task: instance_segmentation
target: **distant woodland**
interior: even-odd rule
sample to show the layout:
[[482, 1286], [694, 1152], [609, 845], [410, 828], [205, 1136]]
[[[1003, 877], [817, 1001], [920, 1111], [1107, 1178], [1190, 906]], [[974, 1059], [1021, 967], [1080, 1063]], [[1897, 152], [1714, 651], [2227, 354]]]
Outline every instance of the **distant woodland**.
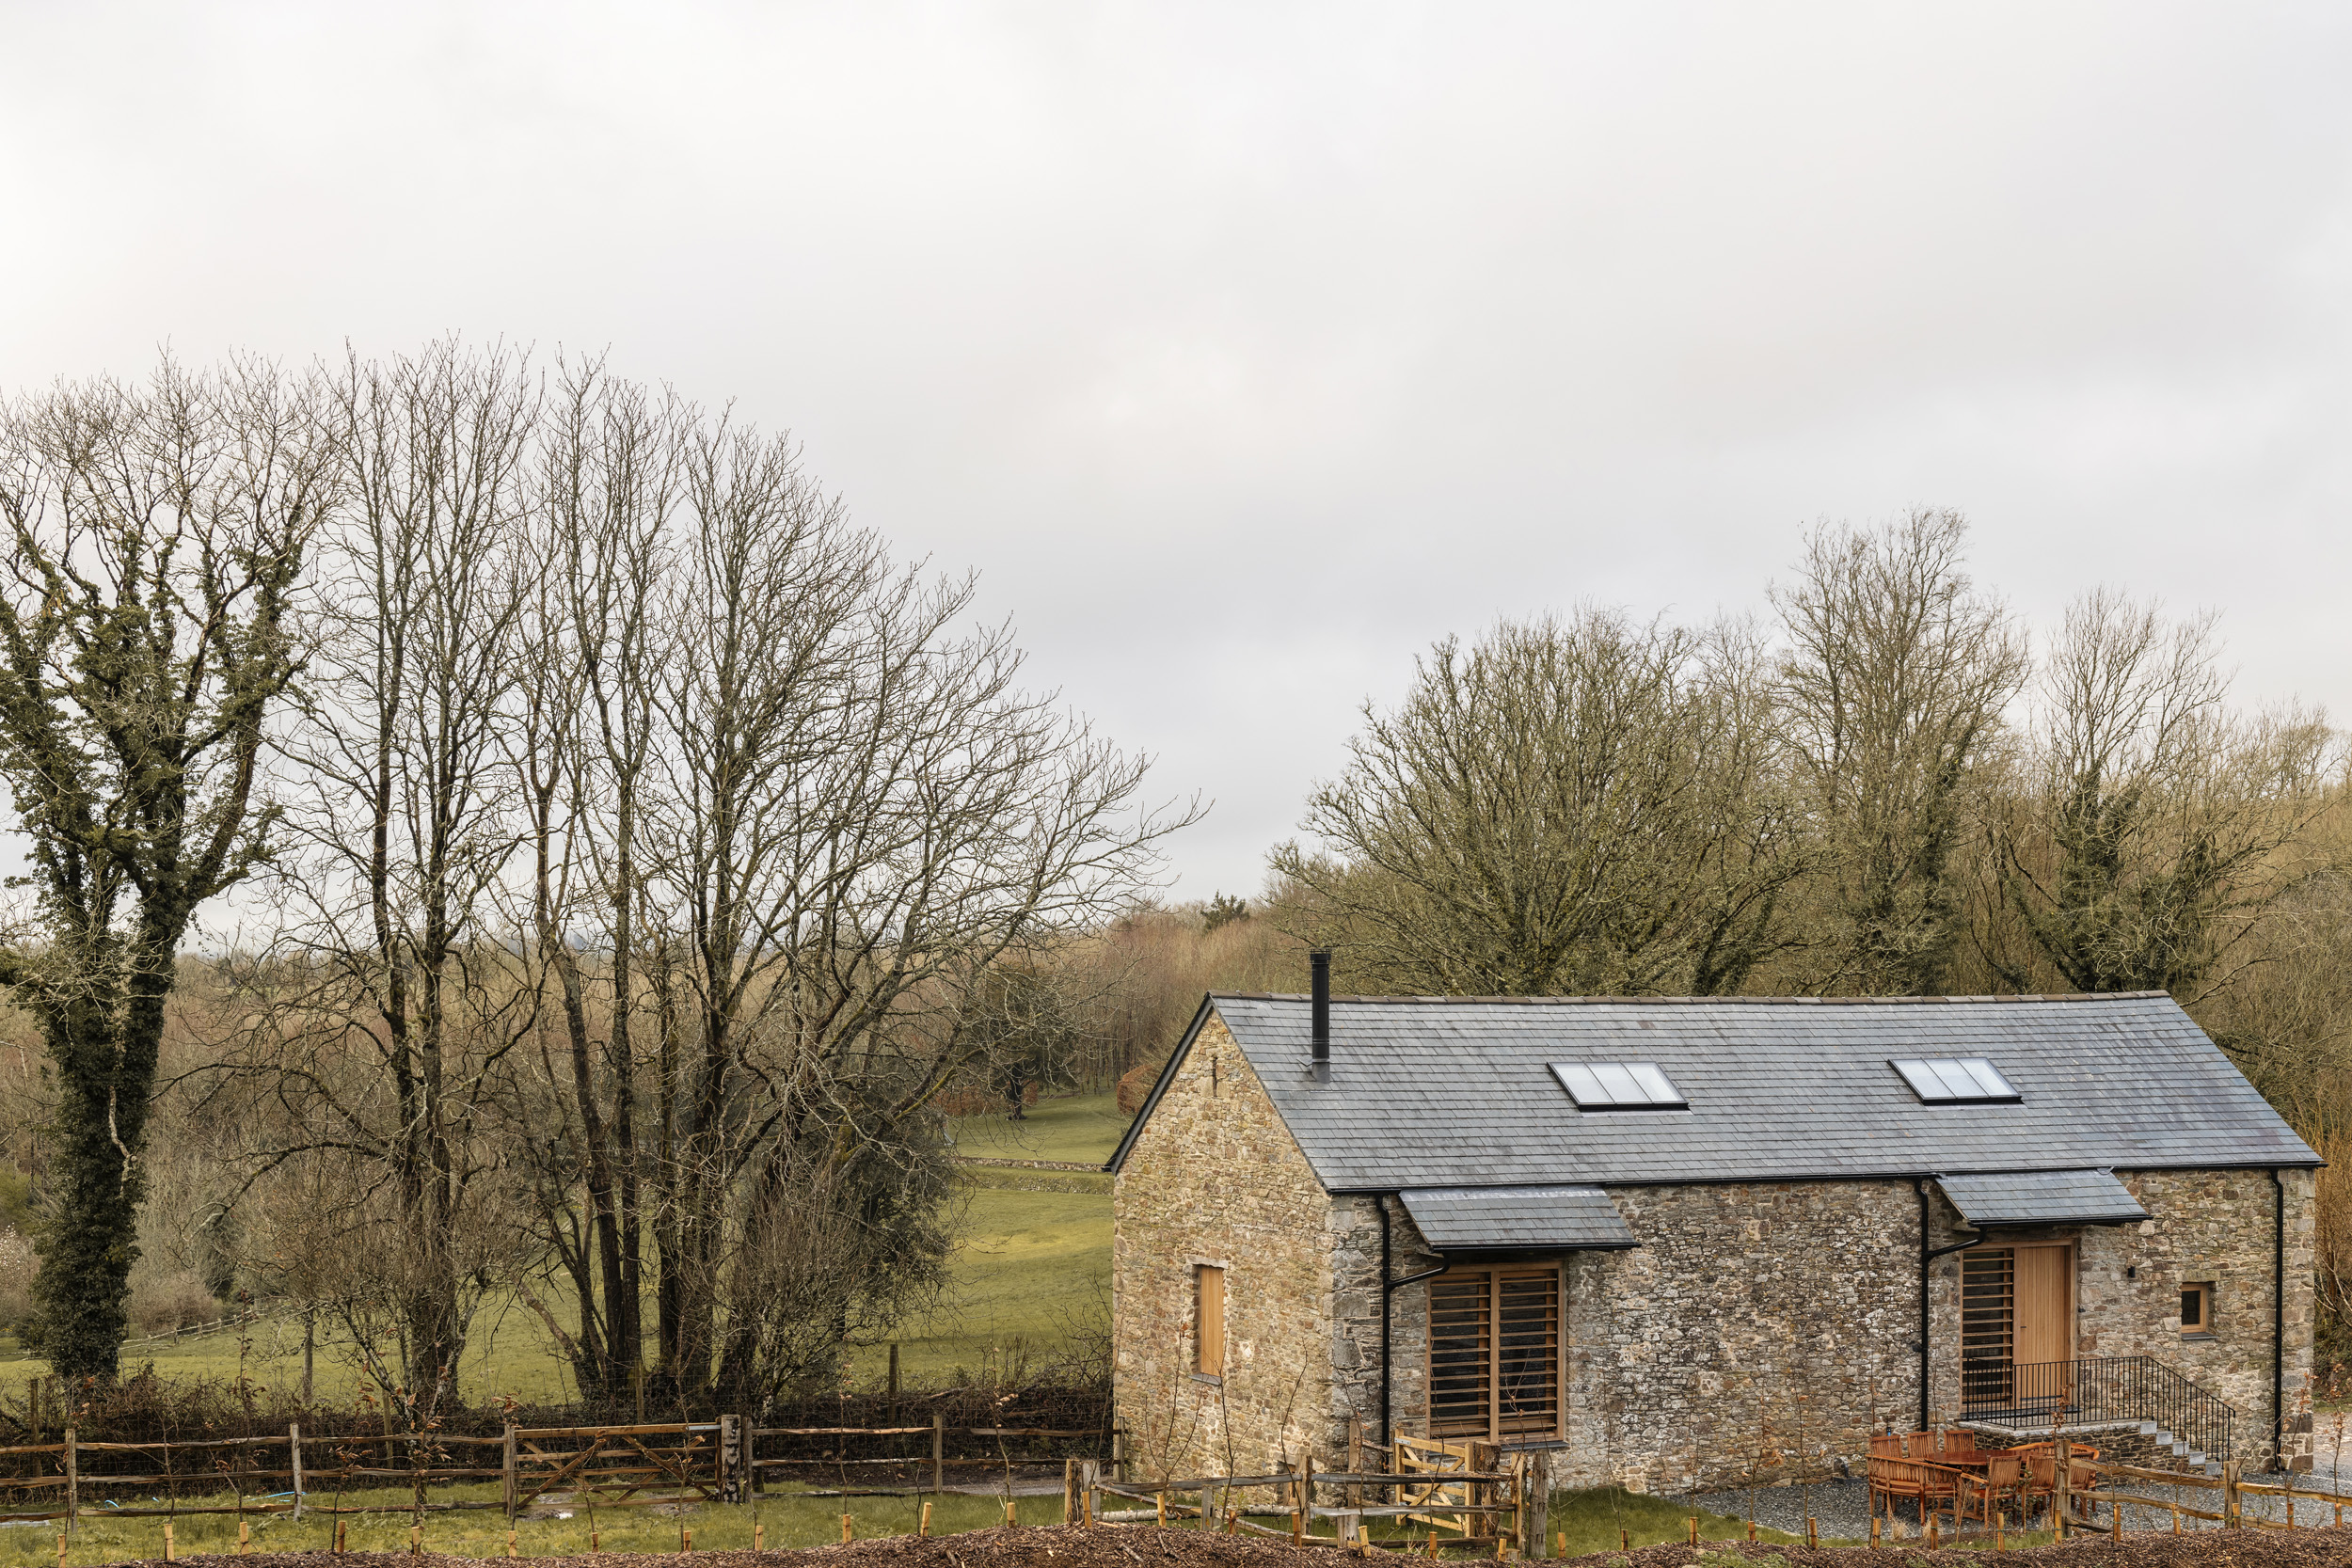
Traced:
[[0, 416], [0, 747], [22, 878], [0, 955], [0, 1314], [67, 1378], [108, 1384], [127, 1334], [212, 1318], [242, 1291], [337, 1323], [387, 1402], [417, 1420], [472, 1397], [456, 1370], [485, 1301], [519, 1299], [545, 1323], [585, 1396], [743, 1408], [831, 1386], [848, 1343], [873, 1340], [934, 1298], [956, 1242], [947, 1115], [1016, 1114], [1034, 1090], [1140, 1093], [1208, 990], [1301, 990], [1310, 947], [1329, 947], [1343, 990], [1459, 994], [1894, 994], [2169, 990], [2323, 1154], [2320, 1287], [2334, 1347], [2352, 1310], [2352, 849], [2344, 738], [2318, 711], [2237, 702], [2218, 623], [2086, 584], [2059, 625], [2036, 635], [1967, 568], [1965, 521], [1947, 512], [1789, 531], [1791, 563], [1756, 615], [1686, 625], [1601, 605], [1466, 631], [1425, 651], [1407, 690], [1375, 696], [1256, 888], [1180, 905], [1161, 896], [1165, 848], [1203, 809], [1027, 682], [1009, 630], [977, 618], [974, 583], [904, 566], [809, 473], [792, 442], [580, 361], [440, 343], [405, 357], [288, 368], [247, 361], [21, 396]]

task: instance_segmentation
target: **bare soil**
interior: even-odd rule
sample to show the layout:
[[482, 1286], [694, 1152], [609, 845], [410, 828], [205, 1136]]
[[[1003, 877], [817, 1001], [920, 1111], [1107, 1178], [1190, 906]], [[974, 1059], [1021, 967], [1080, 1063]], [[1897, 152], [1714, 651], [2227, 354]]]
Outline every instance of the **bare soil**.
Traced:
[[[1344, 1558], [1328, 1547], [1297, 1547], [1264, 1538], [1141, 1528], [1047, 1526], [988, 1529], [930, 1538], [896, 1536], [805, 1549], [529, 1559], [538, 1568], [1150, 1568], [1156, 1563], [1189, 1568], [1334, 1568]], [[2320, 1568], [2352, 1561], [2352, 1528], [2317, 1529], [2127, 1533], [2120, 1544], [2105, 1535], [2015, 1550], [1901, 1545], [1874, 1548], [1813, 1548], [1725, 1543], [1659, 1545], [1566, 1560], [1571, 1568], [1728, 1568], [1738, 1559], [1787, 1568]], [[483, 1560], [427, 1554], [257, 1553], [247, 1556], [187, 1556], [178, 1560], [191, 1568], [483, 1568]]]

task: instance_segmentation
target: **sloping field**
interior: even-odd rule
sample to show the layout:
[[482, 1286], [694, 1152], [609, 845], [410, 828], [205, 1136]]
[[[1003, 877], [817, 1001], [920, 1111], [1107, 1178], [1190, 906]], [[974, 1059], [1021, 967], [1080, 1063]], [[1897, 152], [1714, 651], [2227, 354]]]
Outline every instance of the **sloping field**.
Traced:
[[[1095, 1173], [973, 1164], [950, 1289], [939, 1310], [900, 1332], [901, 1376], [911, 1384], [937, 1382], [955, 1370], [1024, 1355], [1033, 1369], [1056, 1358], [1097, 1319], [1107, 1323], [1110, 1227], [1108, 1179]], [[161, 1377], [229, 1382], [242, 1376], [264, 1389], [292, 1391], [300, 1385], [303, 1331], [299, 1317], [278, 1313], [246, 1325], [190, 1338], [134, 1343], [122, 1354], [126, 1374], [151, 1360]], [[1043, 1101], [1019, 1123], [997, 1117], [961, 1118], [951, 1126], [960, 1154], [993, 1160], [1038, 1160], [1098, 1164], [1109, 1157], [1126, 1125], [1109, 1095]], [[543, 1323], [512, 1298], [494, 1299], [477, 1319], [462, 1374], [466, 1398], [478, 1404], [505, 1394], [530, 1405], [565, 1404], [575, 1393]], [[323, 1324], [315, 1357], [314, 1397], [319, 1403], [347, 1406], [359, 1391], [348, 1350]], [[25, 1381], [48, 1372], [47, 1362], [19, 1353], [12, 1338], [0, 1338], [0, 1394], [16, 1401]], [[877, 1344], [853, 1353], [853, 1375], [861, 1382], [879, 1380], [887, 1365], [887, 1347]], [[537, 1287], [560, 1318], [567, 1315], [569, 1295], [560, 1279]]]

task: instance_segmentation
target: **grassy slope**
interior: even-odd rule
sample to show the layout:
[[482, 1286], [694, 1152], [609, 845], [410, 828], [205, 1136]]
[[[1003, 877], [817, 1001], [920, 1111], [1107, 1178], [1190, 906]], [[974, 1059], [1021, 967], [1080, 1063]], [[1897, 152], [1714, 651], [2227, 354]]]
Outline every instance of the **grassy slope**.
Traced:
[[[1107, 1178], [1080, 1174], [973, 1168], [950, 1291], [937, 1310], [901, 1334], [901, 1372], [910, 1383], [933, 1381], [1009, 1354], [1025, 1354], [1032, 1364], [1050, 1359], [1090, 1313], [1106, 1319], [1110, 1223]], [[953, 1127], [960, 1152], [999, 1158], [1101, 1162], [1109, 1156], [1125, 1126], [1108, 1096], [1043, 1101], [1022, 1123], [996, 1117], [961, 1119]], [[562, 1402], [571, 1396], [568, 1377], [540, 1321], [511, 1298], [500, 1297], [477, 1320], [463, 1374], [469, 1399], [478, 1402], [507, 1393], [531, 1403]], [[151, 1360], [160, 1376], [230, 1381], [242, 1373], [265, 1387], [294, 1389], [300, 1382], [302, 1330], [297, 1318], [262, 1321], [238, 1333], [125, 1347], [126, 1370]], [[314, 1377], [314, 1395], [322, 1403], [347, 1404], [359, 1385], [337, 1340], [323, 1330]], [[0, 1340], [0, 1392], [14, 1402], [27, 1378], [47, 1373], [46, 1362], [19, 1355], [11, 1341]], [[881, 1376], [888, 1356], [884, 1346], [858, 1350], [853, 1372], [861, 1381]], [[560, 1283], [541, 1291], [561, 1319], [568, 1312]]]

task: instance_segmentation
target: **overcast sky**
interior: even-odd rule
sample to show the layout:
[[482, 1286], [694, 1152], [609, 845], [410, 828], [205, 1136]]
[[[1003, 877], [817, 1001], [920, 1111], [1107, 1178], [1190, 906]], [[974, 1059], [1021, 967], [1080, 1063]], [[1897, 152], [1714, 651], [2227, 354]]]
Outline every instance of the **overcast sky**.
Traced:
[[2245, 697], [2352, 706], [2344, 603], [2352, 559], [2352, 7], [1865, 6], [0, 6], [0, 386], [148, 366], [165, 341], [185, 357], [405, 350], [439, 332], [612, 351], [614, 367], [801, 436], [812, 469], [904, 553], [982, 573], [984, 604], [1019, 626], [1034, 676], [1156, 762], [1161, 790], [1214, 798], [1213, 815], [1175, 847], [1180, 897], [1255, 888], [1312, 780], [1336, 772], [1363, 700], [1392, 701], [1433, 638], [1587, 599], [1693, 617], [1758, 605], [1807, 522], [1949, 505], [1975, 522], [1977, 570], [2039, 625], [2095, 582], [2222, 611]]

